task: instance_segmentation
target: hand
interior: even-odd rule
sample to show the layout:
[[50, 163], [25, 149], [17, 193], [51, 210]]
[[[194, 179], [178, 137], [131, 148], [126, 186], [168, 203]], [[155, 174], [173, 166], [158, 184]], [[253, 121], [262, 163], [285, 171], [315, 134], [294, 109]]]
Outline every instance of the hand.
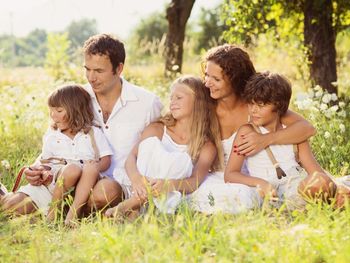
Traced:
[[46, 186], [47, 186], [51, 183], [53, 179], [53, 175], [51, 171], [47, 170], [46, 170], [42, 172], [42, 184]]
[[149, 187], [149, 183], [146, 178], [147, 177], [141, 176], [142, 177], [138, 180], [134, 182], [132, 182], [132, 192], [138, 199], [142, 201], [147, 200], [148, 194], [147, 187]]
[[44, 172], [44, 167], [43, 167], [39, 165], [33, 165], [23, 171], [29, 184], [33, 185], [34, 186], [39, 186], [43, 184], [42, 175], [43, 170]]
[[150, 179], [151, 189], [152, 195], [156, 197], [162, 194], [163, 193], [167, 193], [171, 191], [169, 180], [159, 179]]
[[267, 139], [268, 134], [261, 134], [254, 131], [252, 131], [246, 134], [242, 135], [241, 136], [241, 140], [242, 142], [238, 145], [236, 145], [237, 149], [236, 147], [237, 152], [241, 155], [247, 156], [251, 156], [259, 152], [264, 149], [269, 145]]
[[257, 185], [257, 190], [259, 194], [262, 198], [268, 197], [269, 198], [276, 198], [277, 196], [277, 192], [273, 185], [268, 182], [264, 180], [264, 181]]

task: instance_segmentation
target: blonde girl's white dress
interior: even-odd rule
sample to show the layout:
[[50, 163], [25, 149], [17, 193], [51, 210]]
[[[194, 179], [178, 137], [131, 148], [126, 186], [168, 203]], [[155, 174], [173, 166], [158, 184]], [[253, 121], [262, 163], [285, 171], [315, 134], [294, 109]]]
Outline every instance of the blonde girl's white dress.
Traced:
[[[256, 177], [266, 180], [275, 187], [280, 202], [276, 204], [278, 206], [285, 202], [288, 209], [300, 208], [304, 206], [306, 202], [298, 192], [298, 187], [301, 181], [306, 178], [307, 174], [305, 170], [297, 163], [295, 153], [293, 149], [293, 145], [289, 144], [290, 145], [270, 145], [270, 148], [280, 167], [288, 175], [279, 179], [277, 178], [276, 170], [268, 156], [267, 152], [263, 150], [253, 156], [247, 158], [247, 167], [250, 175]], [[264, 135], [270, 131], [261, 126], [259, 128]]]
[[[210, 214], [218, 212], [233, 214], [237, 214], [260, 206], [261, 201], [257, 192], [256, 189], [243, 184], [229, 183], [224, 183], [224, 173], [220, 171], [220, 172], [209, 173], [198, 189], [189, 195], [187, 199], [192, 209], [204, 213]], [[222, 141], [224, 153], [224, 165], [226, 166], [230, 155], [234, 139], [237, 133], [233, 133], [231, 137]], [[242, 173], [248, 174], [245, 163], [242, 168]]]
[[[142, 141], [139, 145], [137, 161], [137, 168], [141, 174], [148, 178], [157, 179], [183, 179], [191, 176], [193, 167], [191, 158], [187, 152], [187, 145], [176, 144], [167, 133], [166, 125], [164, 127], [164, 132], [161, 140], [157, 137], [149, 137]], [[155, 205], [162, 213], [174, 213], [182, 198], [182, 194], [178, 191], [173, 191], [159, 197], [153, 199]]]

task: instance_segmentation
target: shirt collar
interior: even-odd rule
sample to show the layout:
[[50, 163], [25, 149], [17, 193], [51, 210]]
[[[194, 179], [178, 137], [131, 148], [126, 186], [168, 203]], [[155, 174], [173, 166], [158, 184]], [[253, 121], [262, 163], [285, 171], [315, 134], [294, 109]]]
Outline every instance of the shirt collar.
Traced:
[[[134, 86], [123, 78], [121, 78], [122, 84], [122, 89], [120, 97], [121, 105], [124, 107], [127, 103], [129, 101], [137, 101], [139, 100], [134, 90]], [[96, 95], [93, 91], [93, 90], [90, 84], [86, 84], [86, 89], [90, 95], [92, 99], [96, 101], [98, 103]]]

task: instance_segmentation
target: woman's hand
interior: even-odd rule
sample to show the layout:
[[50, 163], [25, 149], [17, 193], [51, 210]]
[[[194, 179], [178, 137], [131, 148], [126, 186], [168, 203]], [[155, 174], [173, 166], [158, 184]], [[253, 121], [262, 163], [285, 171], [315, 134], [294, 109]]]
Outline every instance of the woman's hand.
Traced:
[[234, 145], [235, 150], [241, 155], [247, 156], [251, 156], [257, 153], [266, 148], [269, 144], [269, 134], [261, 134], [254, 131], [252, 131], [245, 134], [242, 134], [240, 140], [241, 141], [239, 145]]

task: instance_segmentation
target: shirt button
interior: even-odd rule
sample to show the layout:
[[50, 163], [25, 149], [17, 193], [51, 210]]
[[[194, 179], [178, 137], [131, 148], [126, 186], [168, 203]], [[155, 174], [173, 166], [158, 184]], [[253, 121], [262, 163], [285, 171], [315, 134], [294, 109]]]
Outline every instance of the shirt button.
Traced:
[[106, 125], [105, 128], [106, 129], [108, 129], [110, 127]]
[[72, 143], [73, 146], [76, 144]]
[[101, 113], [101, 109], [99, 109], [98, 112]]

